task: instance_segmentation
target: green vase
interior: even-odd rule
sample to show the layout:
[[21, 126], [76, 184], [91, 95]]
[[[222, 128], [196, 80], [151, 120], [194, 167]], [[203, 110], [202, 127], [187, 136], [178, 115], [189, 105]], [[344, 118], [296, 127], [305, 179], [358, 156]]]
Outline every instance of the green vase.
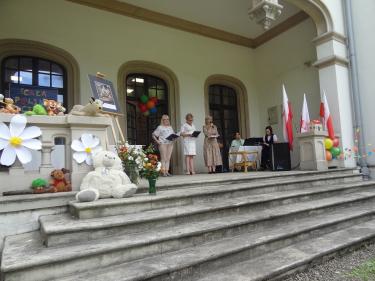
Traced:
[[139, 181], [139, 170], [136, 164], [134, 163], [126, 163], [128, 164], [124, 164], [124, 171], [127, 175], [132, 183], [138, 185]]
[[152, 195], [156, 195], [156, 180], [158, 179], [154, 178], [150, 178], [148, 179], [149, 185], [149, 194]]

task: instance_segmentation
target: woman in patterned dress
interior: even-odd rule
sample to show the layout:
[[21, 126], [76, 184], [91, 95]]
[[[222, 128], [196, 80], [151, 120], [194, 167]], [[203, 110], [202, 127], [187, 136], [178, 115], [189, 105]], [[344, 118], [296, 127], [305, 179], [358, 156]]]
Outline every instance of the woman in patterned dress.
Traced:
[[211, 116], [207, 116], [205, 119], [205, 124], [203, 127], [203, 132], [205, 136], [203, 149], [205, 165], [208, 167], [208, 173], [211, 174], [216, 172], [216, 166], [222, 165], [222, 159], [219, 146], [217, 139], [219, 135], [217, 128], [214, 124]]

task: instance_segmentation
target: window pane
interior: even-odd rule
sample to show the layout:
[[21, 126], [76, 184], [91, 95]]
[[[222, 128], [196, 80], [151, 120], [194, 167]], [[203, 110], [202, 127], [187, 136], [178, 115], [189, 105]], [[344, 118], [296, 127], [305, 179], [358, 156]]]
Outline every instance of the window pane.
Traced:
[[32, 85], [32, 77], [33, 77], [31, 72], [29, 72], [21, 71], [20, 74], [20, 83], [23, 84]]
[[165, 89], [165, 84], [162, 80], [158, 80], [157, 87], [157, 88], [161, 90]]
[[63, 88], [63, 76], [60, 76], [52, 75], [52, 87], [61, 88]]
[[152, 78], [149, 78], [147, 79], [148, 83], [148, 87], [151, 88], [156, 88], [157, 84], [156, 79]]
[[127, 81], [127, 85], [130, 86], [134, 86], [135, 82], [135, 77], [133, 76], [128, 76]]
[[8, 59], [7, 59], [5, 63], [5, 67], [8, 68], [18, 69], [18, 58], [10, 58]]
[[31, 58], [21, 57], [20, 60], [20, 70], [32, 71], [32, 60]]
[[39, 72], [38, 77], [38, 85], [41, 86], [45, 86], [49, 87], [50, 85], [50, 75], [46, 74], [40, 74]]
[[38, 71], [39, 73], [50, 74], [50, 62], [43, 60], [39, 60], [38, 63]]
[[154, 97], [156, 97], [157, 96], [156, 91], [156, 89], [148, 89], [148, 94], [149, 98]]
[[157, 98], [160, 100], [165, 100], [165, 94], [164, 90], [159, 90], [161, 91], [158, 90], [157, 94]]
[[128, 97], [135, 97], [135, 91], [133, 87], [127, 87], [126, 92]]
[[63, 70], [59, 65], [52, 63], [52, 74], [58, 74], [63, 75]]
[[12, 70], [6, 70], [5, 73], [5, 82], [19, 83], [18, 82], [18, 71]]

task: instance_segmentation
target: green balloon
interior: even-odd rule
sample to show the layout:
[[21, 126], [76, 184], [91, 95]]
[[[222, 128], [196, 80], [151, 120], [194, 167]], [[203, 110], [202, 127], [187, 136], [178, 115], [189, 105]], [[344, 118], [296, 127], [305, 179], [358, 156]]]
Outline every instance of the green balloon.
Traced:
[[336, 157], [340, 155], [341, 151], [339, 147], [333, 147], [330, 149], [331, 155]]
[[143, 103], [147, 103], [148, 99], [148, 96], [144, 95], [143, 94], [140, 98], [140, 101]]

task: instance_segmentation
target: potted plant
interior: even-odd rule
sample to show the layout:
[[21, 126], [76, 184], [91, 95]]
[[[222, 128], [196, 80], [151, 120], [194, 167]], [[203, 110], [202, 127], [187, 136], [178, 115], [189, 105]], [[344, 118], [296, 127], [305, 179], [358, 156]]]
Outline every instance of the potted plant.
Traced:
[[130, 179], [132, 183], [137, 184], [139, 183], [139, 171], [143, 168], [143, 164], [145, 156], [141, 145], [131, 145], [127, 142], [117, 145], [117, 152], [120, 159], [121, 159], [124, 171]]
[[156, 180], [158, 179], [160, 172], [161, 167], [161, 163], [158, 161], [158, 157], [155, 152], [151, 144], [144, 152], [145, 152], [146, 157], [144, 158], [143, 167], [140, 172], [141, 176], [147, 179], [149, 183], [149, 194], [154, 195], [156, 195]]

